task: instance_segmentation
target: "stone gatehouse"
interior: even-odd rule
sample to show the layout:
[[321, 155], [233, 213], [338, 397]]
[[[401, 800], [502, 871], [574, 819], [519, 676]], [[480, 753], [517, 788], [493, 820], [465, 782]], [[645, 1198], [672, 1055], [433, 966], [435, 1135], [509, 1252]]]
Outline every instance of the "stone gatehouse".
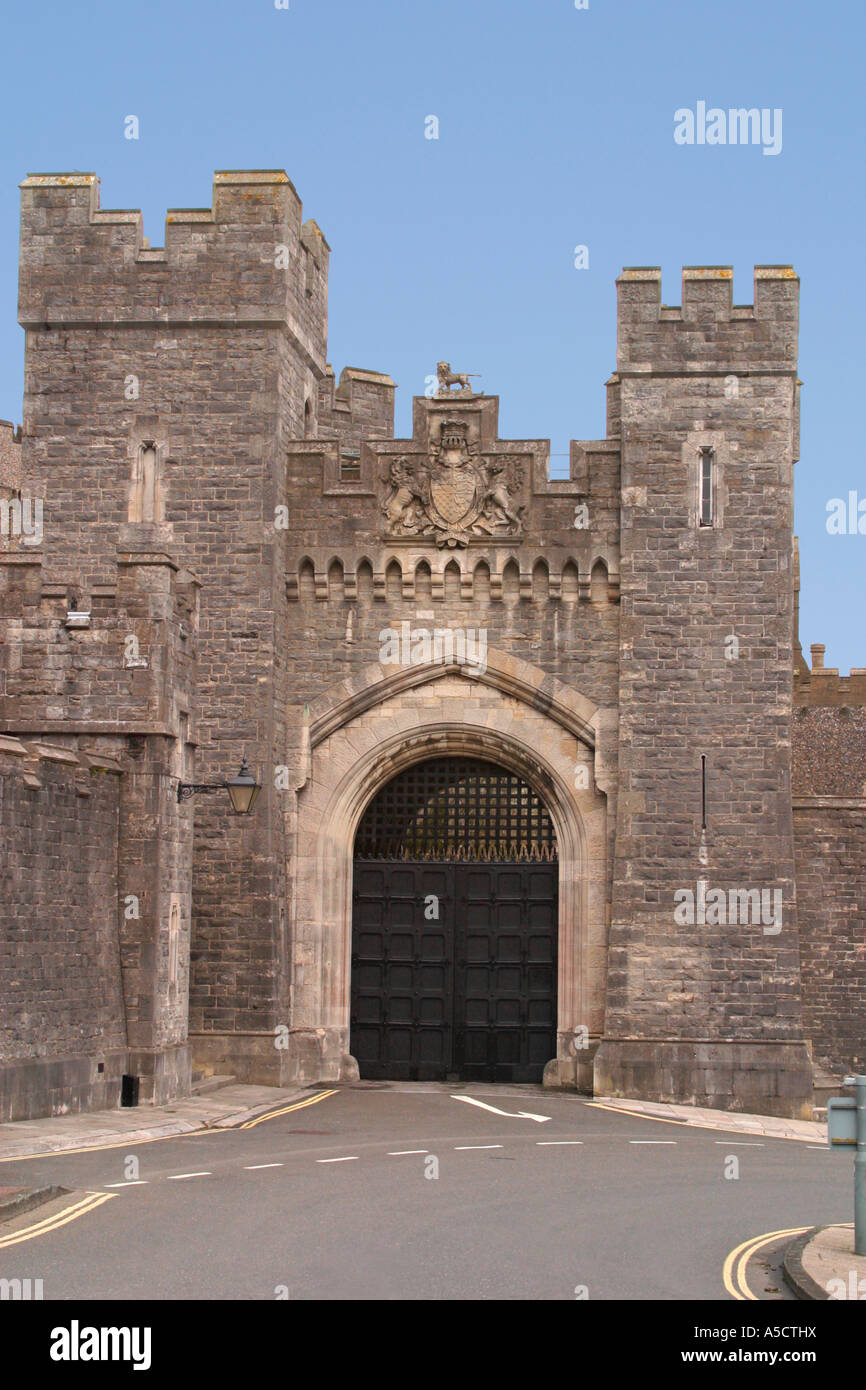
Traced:
[[[0, 425], [0, 822], [3, 846], [0, 1119], [120, 1103], [122, 1078], [137, 1078], [140, 1099], [160, 1101], [188, 1089], [193, 1069], [264, 1082], [458, 1078], [513, 1081], [799, 1116], [866, 1056], [866, 670], [844, 677], [802, 657], [797, 637], [793, 481], [799, 434], [798, 280], [790, 266], [756, 267], [753, 305], [733, 305], [729, 267], [685, 268], [680, 306], [663, 305], [658, 269], [625, 269], [619, 279], [617, 368], [607, 381], [607, 438], [572, 442], [568, 480], [550, 480], [548, 441], [500, 439], [497, 397], [440, 364], [438, 391], [415, 398], [412, 439], [394, 439], [391, 377], [327, 364], [328, 244], [283, 171], [217, 173], [212, 209], [169, 211], [163, 249], [148, 246], [138, 212], [101, 210], [95, 174], [33, 175], [23, 180], [19, 318], [27, 337], [22, 432]], [[223, 787], [245, 758], [262, 788], [251, 814], [235, 816]]]

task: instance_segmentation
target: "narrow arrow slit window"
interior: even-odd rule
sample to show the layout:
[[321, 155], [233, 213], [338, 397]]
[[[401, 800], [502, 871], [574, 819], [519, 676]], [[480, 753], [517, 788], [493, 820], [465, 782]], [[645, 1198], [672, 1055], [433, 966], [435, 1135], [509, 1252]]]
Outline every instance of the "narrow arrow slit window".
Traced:
[[704, 527], [713, 527], [714, 452], [712, 448], [701, 448], [699, 456], [699, 526]]

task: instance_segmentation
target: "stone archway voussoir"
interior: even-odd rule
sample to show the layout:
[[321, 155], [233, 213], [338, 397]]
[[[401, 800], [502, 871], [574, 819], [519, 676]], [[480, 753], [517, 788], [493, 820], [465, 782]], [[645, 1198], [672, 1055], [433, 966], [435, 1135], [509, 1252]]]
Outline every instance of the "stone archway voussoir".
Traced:
[[357, 674], [338, 683], [310, 704], [310, 735], [313, 748], [375, 706], [448, 675], [455, 675], [471, 682], [491, 687], [522, 702], [530, 709], [544, 714], [594, 748], [595, 742], [594, 722], [598, 707], [586, 697], [529, 662], [494, 649], [489, 649], [484, 670], [440, 663], [387, 669], [378, 663], [368, 663]]

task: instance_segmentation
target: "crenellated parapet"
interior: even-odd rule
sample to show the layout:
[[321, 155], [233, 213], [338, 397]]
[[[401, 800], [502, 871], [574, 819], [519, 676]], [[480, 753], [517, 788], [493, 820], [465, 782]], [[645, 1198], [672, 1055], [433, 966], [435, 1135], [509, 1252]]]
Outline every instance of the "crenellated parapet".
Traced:
[[851, 668], [849, 675], [841, 675], [838, 668], [828, 668], [824, 666], [825, 644], [811, 644], [810, 651], [812, 664], [810, 669], [805, 663], [794, 672], [794, 705], [801, 707], [866, 707], [866, 668]]
[[548, 440], [501, 440], [498, 434], [498, 397], [470, 394], [414, 398], [412, 439], [398, 440], [365, 432], [352, 459], [339, 441], [320, 438], [288, 443], [284, 501], [290, 517], [285, 546], [289, 598], [383, 598], [387, 596], [508, 600], [554, 598], [569, 601], [618, 596], [620, 504], [619, 441], [579, 441], [572, 444], [570, 479], [550, 480]]
[[328, 363], [325, 376], [319, 384], [316, 438], [340, 440], [340, 457], [343, 468], [353, 472], [357, 471], [362, 439], [393, 439], [394, 425], [394, 394], [397, 386], [390, 376], [364, 369], [344, 367], [336, 384], [333, 369]]
[[24, 328], [40, 332], [69, 325], [107, 324], [148, 325], [278, 326], [284, 328], [309, 369], [321, 378], [325, 372], [329, 246], [314, 222], [302, 223], [302, 202], [284, 171], [217, 171], [211, 208], [168, 210], [163, 248], [152, 248], [144, 237], [142, 215], [138, 210], [104, 210], [99, 207], [99, 180], [95, 174], [33, 174], [22, 182], [19, 319]]
[[[11, 422], [0, 420], [0, 499], [13, 497], [21, 492], [23, 479], [21, 465], [21, 426], [15, 428]], [[0, 546], [5, 538], [0, 531]]]
[[799, 278], [790, 265], [754, 267], [754, 302], [750, 305], [733, 304], [733, 268], [728, 266], [683, 267], [681, 304], [675, 307], [661, 303], [662, 276], [660, 267], [626, 267], [618, 279], [618, 337], [617, 368], [620, 375], [653, 372], [666, 368], [680, 374], [787, 372], [796, 374], [798, 327]]

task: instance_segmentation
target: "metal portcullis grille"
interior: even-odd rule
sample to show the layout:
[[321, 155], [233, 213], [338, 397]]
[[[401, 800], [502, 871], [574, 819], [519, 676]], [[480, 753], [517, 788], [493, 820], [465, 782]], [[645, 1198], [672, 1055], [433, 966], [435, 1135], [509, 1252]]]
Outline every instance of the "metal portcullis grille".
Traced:
[[557, 860], [556, 836], [549, 814], [537, 792], [519, 776], [495, 764], [478, 759], [439, 758], [421, 762], [400, 773], [380, 791], [365, 811], [356, 836], [355, 857], [413, 861], [512, 862], [549, 862]]

